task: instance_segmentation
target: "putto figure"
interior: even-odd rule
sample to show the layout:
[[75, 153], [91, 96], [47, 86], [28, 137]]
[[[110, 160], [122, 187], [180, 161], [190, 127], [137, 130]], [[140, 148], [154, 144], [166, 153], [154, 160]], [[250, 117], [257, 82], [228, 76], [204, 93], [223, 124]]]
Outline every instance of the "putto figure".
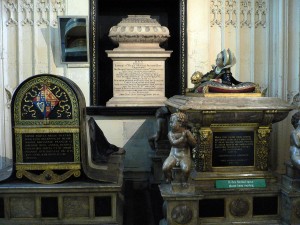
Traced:
[[190, 148], [196, 146], [196, 140], [191, 132], [187, 128], [187, 115], [181, 112], [177, 112], [172, 114], [170, 118], [170, 130], [168, 134], [168, 138], [170, 142], [171, 146], [171, 150], [169, 156], [165, 161], [162, 168], [166, 179], [167, 184], [173, 180], [172, 174], [172, 170], [175, 166], [179, 167], [182, 171], [183, 179], [183, 183], [187, 183], [191, 170], [191, 150]]
[[300, 112], [296, 112], [292, 117], [291, 122], [295, 130], [292, 131], [290, 137], [290, 156], [292, 164], [298, 169], [300, 169]]

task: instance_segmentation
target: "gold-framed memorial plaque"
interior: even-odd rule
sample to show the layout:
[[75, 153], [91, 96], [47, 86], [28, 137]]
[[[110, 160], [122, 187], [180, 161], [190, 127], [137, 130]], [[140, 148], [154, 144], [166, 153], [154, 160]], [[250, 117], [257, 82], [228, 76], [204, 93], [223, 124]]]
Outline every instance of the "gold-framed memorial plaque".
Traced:
[[72, 176], [79, 177], [81, 173], [81, 157], [82, 141], [81, 135], [84, 112], [83, 108], [85, 104], [83, 96], [78, 87], [71, 81], [63, 77], [52, 75], [44, 74], [31, 77], [20, 84], [13, 96], [12, 103], [12, 116], [14, 160], [17, 179], [24, 176], [35, 182], [48, 184], [61, 182]]
[[246, 124], [242, 126], [217, 126], [212, 125], [212, 159], [211, 164], [213, 172], [214, 171], [227, 169], [231, 169], [233, 167], [243, 167], [243, 169], [246, 167], [253, 170], [255, 165], [255, 158], [256, 150], [255, 152], [256, 140], [256, 134], [257, 130], [254, 125], [250, 126]]

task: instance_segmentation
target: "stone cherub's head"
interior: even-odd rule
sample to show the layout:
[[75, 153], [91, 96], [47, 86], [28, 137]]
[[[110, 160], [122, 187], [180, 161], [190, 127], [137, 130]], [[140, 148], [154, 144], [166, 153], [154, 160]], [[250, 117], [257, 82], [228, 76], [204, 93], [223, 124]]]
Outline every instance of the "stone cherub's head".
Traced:
[[295, 129], [300, 125], [300, 111], [299, 111], [293, 115], [291, 119], [291, 123]]
[[191, 83], [195, 85], [200, 83], [201, 79], [202, 79], [203, 75], [201, 72], [197, 71], [193, 73], [191, 77]]

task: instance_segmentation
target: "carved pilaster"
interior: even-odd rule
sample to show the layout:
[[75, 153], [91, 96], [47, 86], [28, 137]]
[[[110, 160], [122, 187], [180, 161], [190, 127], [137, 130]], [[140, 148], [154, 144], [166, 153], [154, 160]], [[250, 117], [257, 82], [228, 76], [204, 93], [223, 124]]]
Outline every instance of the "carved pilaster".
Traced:
[[271, 131], [270, 127], [259, 127], [258, 131], [257, 132], [258, 135], [257, 136], [258, 138], [256, 146], [256, 152], [255, 157], [256, 157], [255, 161], [255, 165], [256, 169], [261, 170], [267, 170], [268, 168], [269, 147], [270, 141], [270, 135]]
[[212, 136], [212, 130], [209, 128], [201, 128], [199, 132], [200, 142], [199, 140], [200, 144], [197, 146], [197, 150], [195, 160], [196, 170], [199, 171], [211, 171], [212, 169]]

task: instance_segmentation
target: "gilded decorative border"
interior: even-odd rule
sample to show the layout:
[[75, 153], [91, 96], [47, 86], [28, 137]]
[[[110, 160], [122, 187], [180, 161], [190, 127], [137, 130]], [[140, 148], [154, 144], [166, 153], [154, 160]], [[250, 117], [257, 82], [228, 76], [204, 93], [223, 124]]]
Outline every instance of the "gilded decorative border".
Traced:
[[[74, 157], [74, 161], [72, 162], [76, 162], [80, 163], [80, 138], [79, 134], [78, 129], [69, 129], [69, 131], [67, 132], [63, 131], [65, 130], [60, 131], [58, 131], [62, 129], [54, 129], [49, 129], [45, 128], [47, 129], [39, 129], [43, 132], [35, 132], [38, 134], [43, 133], [73, 133], [73, 141]], [[36, 133], [31, 129], [27, 129], [27, 131], [25, 132], [21, 132], [26, 129], [20, 129], [22, 130], [18, 130], [18, 132], [15, 132], [15, 136], [16, 154], [16, 164], [23, 162], [23, 157], [22, 138], [22, 134], [27, 133]], [[30, 165], [34, 165], [38, 163], [31, 162]], [[48, 132], [45, 131], [48, 130]]]
[[185, 19], [186, 15], [186, 5], [185, 0], [181, 0], [181, 13], [180, 11], [181, 17], [180, 23], [181, 33], [180, 37], [181, 39], [181, 75], [180, 73], [181, 79], [181, 94], [183, 95], [185, 94], [185, 90], [186, 76], [185, 77], [186, 71], [186, 66], [185, 68], [186, 63], [185, 48], [186, 50], [185, 41], [185, 27], [186, 23]]
[[91, 64], [92, 76], [92, 80], [91, 78], [92, 86], [92, 105], [96, 105], [96, 65], [96, 5], [95, 1], [97, 0], [91, 0], [91, 14], [90, 16], [91, 20], [90, 25], [91, 23], [92, 42], [92, 50], [91, 48], [92, 55], [91, 60], [92, 66]]
[[60, 163], [62, 164], [54, 163], [43, 163], [27, 164], [23, 163], [25, 164], [17, 164], [16, 166], [16, 170], [66, 170], [71, 169], [75, 170], [77, 169], [81, 169], [81, 164], [79, 163]]
[[[237, 124], [212, 124], [207, 128], [204, 127], [199, 130], [199, 137], [200, 139], [196, 150], [195, 151], [195, 164], [197, 172], [219, 171], [232, 170], [232, 168], [247, 168], [253, 171], [257, 166], [258, 162], [260, 159], [259, 154], [259, 150], [257, 133], [259, 125], [255, 123], [241, 123]], [[215, 167], [212, 166], [212, 156], [213, 146], [212, 148], [213, 140], [213, 133], [217, 131], [225, 132], [246, 131], [253, 131], [254, 133], [254, 162], [252, 166], [237, 166]]]
[[45, 125], [45, 120], [22, 120], [21, 117], [21, 111], [22, 113], [21, 104], [24, 96], [27, 91], [34, 85], [36, 85], [40, 83], [52, 83], [63, 89], [67, 92], [71, 101], [72, 107], [72, 114], [73, 119], [67, 120], [47, 120], [47, 125], [57, 125], [61, 126], [66, 125], [79, 125], [79, 108], [78, 101], [75, 94], [71, 88], [62, 80], [58, 79], [54, 77], [46, 76], [42, 76], [44, 77], [40, 77], [34, 78], [23, 85], [19, 90], [16, 96], [15, 101], [13, 106], [14, 108], [14, 114], [15, 126], [24, 125], [26, 126], [31, 125]]

